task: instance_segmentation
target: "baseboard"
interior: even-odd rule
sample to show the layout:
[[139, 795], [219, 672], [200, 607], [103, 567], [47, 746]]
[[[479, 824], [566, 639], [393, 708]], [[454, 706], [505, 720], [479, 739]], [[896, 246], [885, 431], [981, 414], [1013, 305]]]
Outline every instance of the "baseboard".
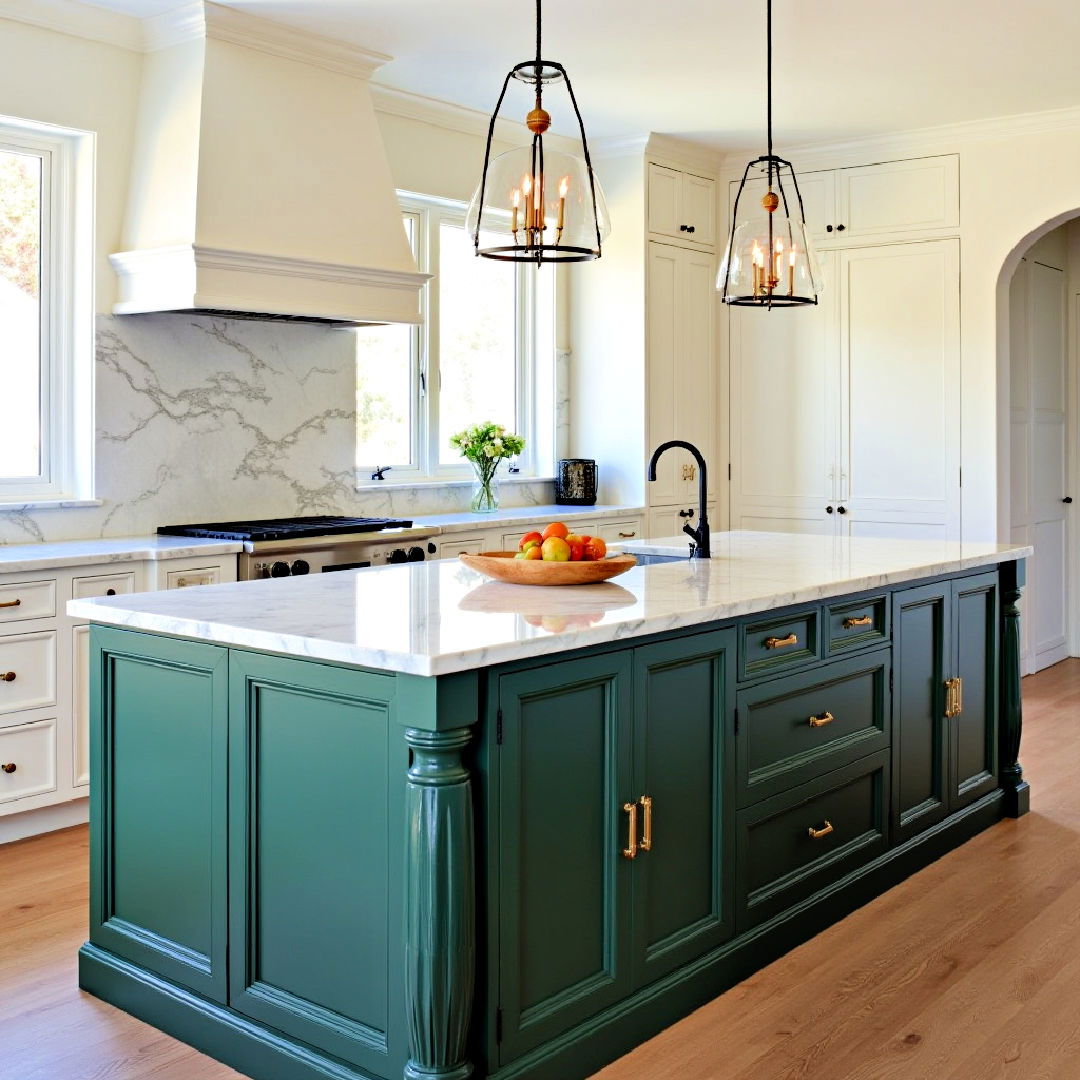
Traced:
[[89, 801], [86, 797], [72, 801], [11, 814], [0, 819], [0, 845], [85, 823], [89, 817]]

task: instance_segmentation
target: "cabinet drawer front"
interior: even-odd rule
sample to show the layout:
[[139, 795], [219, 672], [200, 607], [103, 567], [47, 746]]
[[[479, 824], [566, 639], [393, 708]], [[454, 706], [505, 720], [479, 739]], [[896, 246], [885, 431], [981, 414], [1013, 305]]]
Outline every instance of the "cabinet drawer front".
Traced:
[[168, 572], [166, 576], [166, 589], [174, 589], [221, 583], [221, 572], [220, 567], [212, 566]]
[[11, 583], [0, 585], [0, 625], [32, 619], [53, 617], [56, 613], [56, 584], [55, 579], [21, 583]]
[[0, 804], [56, 790], [56, 773], [55, 720], [50, 719], [0, 730]]
[[886, 808], [888, 804], [888, 753], [884, 751], [854, 763], [783, 795], [777, 796], [739, 813], [737, 846], [739, 866], [740, 931], [764, 921], [813, 894], [883, 852], [886, 846]]
[[38, 632], [0, 637], [0, 713], [54, 705], [56, 698], [56, 631]]
[[465, 537], [459, 540], [451, 540], [443, 541], [439, 547], [439, 558], [457, 558], [459, 554], [482, 554], [485, 549], [485, 541], [483, 537]]
[[639, 538], [640, 534], [640, 524], [636, 521], [602, 523], [592, 527], [592, 533], [585, 529], [586, 534], [598, 536], [610, 544], [616, 544], [627, 540]]
[[74, 599], [90, 598], [103, 596], [128, 594], [135, 592], [135, 573], [131, 571], [117, 573], [73, 578], [72, 593]]
[[888, 707], [889, 651], [881, 650], [871, 656], [837, 660], [815, 671], [781, 679], [739, 693], [739, 733], [737, 737], [738, 778], [738, 806], [746, 806], [810, 780], [890, 745], [890, 712]]
[[889, 638], [888, 609], [888, 597], [884, 594], [859, 601], [830, 605], [826, 610], [825, 622], [827, 638], [827, 652], [834, 653], [884, 643]]
[[783, 617], [740, 624], [740, 678], [744, 680], [753, 676], [803, 666], [816, 660], [819, 655], [818, 613], [816, 609], [793, 613]]

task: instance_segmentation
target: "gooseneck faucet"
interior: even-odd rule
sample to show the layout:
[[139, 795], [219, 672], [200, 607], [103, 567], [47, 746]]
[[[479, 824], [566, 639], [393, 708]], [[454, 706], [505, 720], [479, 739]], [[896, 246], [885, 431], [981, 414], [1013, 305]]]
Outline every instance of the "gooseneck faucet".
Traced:
[[699, 524], [696, 529], [689, 524], [683, 525], [683, 531], [692, 538], [691, 557], [702, 558], [711, 558], [710, 531], [707, 514], [707, 465], [700, 451], [691, 443], [680, 440], [672, 440], [659, 445], [652, 455], [648, 468], [648, 480], [652, 482], [656, 481], [656, 468], [658, 460], [666, 450], [677, 447], [687, 450], [696, 460], [699, 472], [699, 508], [698, 512]]

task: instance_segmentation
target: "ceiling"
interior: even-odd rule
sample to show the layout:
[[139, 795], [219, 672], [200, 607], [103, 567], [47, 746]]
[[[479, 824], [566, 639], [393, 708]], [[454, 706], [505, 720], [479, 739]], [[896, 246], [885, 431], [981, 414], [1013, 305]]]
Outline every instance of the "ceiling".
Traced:
[[[1075, 0], [908, 0], [901, 4], [847, 0], [774, 0], [776, 147], [857, 137], [1080, 104], [1080, 4]], [[591, 137], [632, 135], [652, 131], [684, 136], [723, 150], [759, 146], [764, 122], [764, 0], [545, 0], [545, 55], [567, 66]], [[533, 47], [533, 4], [525, 0], [254, 0], [227, 0], [227, 6], [353, 42], [395, 57], [375, 76], [378, 82], [485, 111], [492, 109], [503, 75], [515, 63], [528, 59]], [[177, 0], [93, 0], [97, 6], [144, 17], [179, 6]]]

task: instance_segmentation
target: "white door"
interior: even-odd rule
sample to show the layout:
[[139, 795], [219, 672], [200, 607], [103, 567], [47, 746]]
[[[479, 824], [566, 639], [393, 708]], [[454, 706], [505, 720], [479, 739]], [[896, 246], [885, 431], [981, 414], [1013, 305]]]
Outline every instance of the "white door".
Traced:
[[[678, 320], [680, 264], [683, 250], [670, 245], [649, 242], [647, 298], [648, 390], [646, 405], [648, 434], [646, 452], [649, 456], [657, 446], [678, 436], [677, 393], [676, 370], [680, 363], [679, 346], [680, 329]], [[683, 488], [681, 477], [683, 452], [667, 451], [658, 462], [656, 481], [646, 484], [649, 505], [670, 504], [681, 500]]]
[[[835, 171], [819, 171], [815, 172], [797, 172], [797, 189], [785, 181], [784, 194], [788, 201], [788, 212], [796, 217], [801, 195], [804, 217], [809, 235], [815, 240], [836, 237], [834, 227], [837, 220], [835, 198]], [[768, 189], [765, 179], [753, 179], [747, 181], [739, 202], [739, 220], [745, 220], [750, 211], [760, 211], [759, 202]], [[730, 184], [729, 199], [733, 214], [736, 197], [739, 191], [739, 180]]]
[[844, 239], [877, 238], [886, 234], [959, 227], [958, 157], [954, 155], [940, 156], [882, 163], [838, 170], [838, 217], [837, 228]]
[[690, 241], [703, 245], [712, 246], [715, 242], [716, 198], [716, 184], [713, 180], [687, 173], [682, 176], [681, 194], [682, 198], [681, 215], [683, 221], [679, 224], [685, 224], [694, 231], [687, 234]]
[[835, 254], [823, 259], [827, 287], [818, 305], [783, 309], [729, 308], [731, 466], [731, 528], [773, 531], [833, 532], [837, 499], [839, 368], [835, 338]]
[[680, 237], [679, 225], [680, 201], [679, 193], [681, 174], [675, 170], [650, 163], [648, 167], [648, 213], [649, 231], [675, 237]]
[[839, 253], [841, 407], [840, 504], [844, 511], [842, 528], [848, 535], [960, 539], [960, 471], [959, 241], [944, 240], [853, 249]]

